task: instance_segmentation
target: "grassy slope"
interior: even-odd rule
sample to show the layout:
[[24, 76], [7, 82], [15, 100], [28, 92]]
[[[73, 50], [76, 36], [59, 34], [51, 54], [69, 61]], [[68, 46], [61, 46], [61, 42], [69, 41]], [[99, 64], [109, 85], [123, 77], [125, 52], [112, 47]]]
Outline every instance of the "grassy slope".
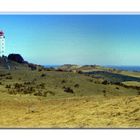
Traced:
[[[98, 83], [98, 79], [93, 78], [80, 74], [73, 73], [67, 72], [43, 71], [40, 72], [36, 71], [31, 71], [27, 69], [22, 68], [22, 70], [11, 70], [10, 72], [13, 79], [6, 79], [5, 77], [1, 77], [0, 94], [0, 127], [46, 127], [70, 127], [75, 128], [92, 127], [140, 127], [140, 122], [139, 115], [140, 111], [139, 107], [140, 103], [140, 96], [138, 96], [138, 90], [132, 89], [128, 89], [120, 86], [112, 85], [105, 85]], [[34, 86], [36, 90], [38, 90], [37, 85], [41, 83], [45, 83], [45, 87], [43, 91], [47, 90], [51, 91], [55, 93], [55, 95], [47, 95], [47, 97], [42, 97], [30, 95], [29, 94], [25, 95], [21, 94], [13, 95], [8, 94], [8, 91], [5, 87], [6, 85], [16, 83], [22, 83], [35, 80], [36, 79], [35, 83], [31, 85]], [[63, 86], [72, 88], [74, 90], [74, 94], [64, 92]], [[75, 84], [79, 84], [79, 88], [74, 87]], [[47, 76], [41, 77], [42, 74], [46, 74]], [[6, 73], [6, 71], [1, 71], [1, 73]], [[66, 82], [62, 83], [63, 79]]]
[[121, 71], [120, 74], [127, 75], [127, 76], [131, 76], [140, 78], [140, 72], [136, 72], [126, 71]]
[[140, 101], [140, 96], [125, 96], [110, 98], [97, 96], [99, 97], [75, 98], [59, 99], [51, 100], [47, 100], [43, 98], [37, 98], [30, 96], [25, 96], [21, 97], [17, 95], [12, 96], [8, 96], [1, 98], [1, 103], [0, 101], [1, 106], [0, 111], [1, 112], [0, 119], [0, 127], [4, 127], [29, 128], [44, 128], [42, 127], [49, 128], [93, 128], [100, 127], [117, 128], [140, 127], [140, 120], [139, 116], [140, 112], [139, 106], [140, 104], [139, 99]]

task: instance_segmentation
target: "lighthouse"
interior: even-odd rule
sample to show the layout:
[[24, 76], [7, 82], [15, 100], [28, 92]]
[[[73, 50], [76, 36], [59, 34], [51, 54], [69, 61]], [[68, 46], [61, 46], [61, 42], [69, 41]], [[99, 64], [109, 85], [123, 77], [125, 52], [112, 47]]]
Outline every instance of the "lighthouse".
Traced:
[[5, 36], [3, 31], [0, 31], [0, 55], [1, 57], [4, 56], [5, 50]]

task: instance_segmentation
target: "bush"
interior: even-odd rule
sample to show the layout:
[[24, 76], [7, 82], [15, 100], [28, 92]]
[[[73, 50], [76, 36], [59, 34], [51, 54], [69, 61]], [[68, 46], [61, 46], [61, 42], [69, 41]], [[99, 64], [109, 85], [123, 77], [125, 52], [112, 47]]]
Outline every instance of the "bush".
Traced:
[[9, 73], [5, 74], [7, 75], [11, 75], [10, 71]]
[[15, 83], [14, 86], [15, 89], [20, 88], [24, 85], [17, 83]]
[[17, 93], [14, 89], [10, 89], [9, 91], [8, 89], [9, 94], [16, 95]]
[[45, 74], [41, 74], [41, 77], [45, 77], [47, 75]]
[[114, 82], [114, 84], [122, 86], [124, 85], [120, 82]]
[[101, 84], [102, 83], [101, 80], [97, 80], [93, 83], [97, 84]]
[[77, 72], [80, 74], [84, 73], [80, 70]]
[[75, 84], [74, 86], [75, 88], [79, 88], [79, 84]]
[[55, 96], [55, 93], [52, 91], [48, 91], [46, 92], [52, 95]]
[[0, 77], [2, 77], [6, 76], [6, 74], [0, 74]]
[[101, 83], [105, 85], [110, 84], [110, 82], [106, 80], [105, 80]]
[[105, 92], [104, 95], [105, 98], [107, 96]]
[[33, 95], [38, 96], [43, 96], [43, 93], [40, 91], [38, 91]]
[[5, 88], [11, 88], [11, 85], [6, 85]]
[[62, 84], [67, 82], [65, 81], [67, 80], [62, 80], [61, 82]]
[[43, 70], [40, 68], [37, 70], [40, 72]]
[[31, 70], [36, 70], [37, 68], [37, 66], [33, 64], [29, 63], [28, 66], [29, 68], [30, 66]]
[[93, 80], [91, 79], [89, 79], [89, 82], [93, 82]]
[[10, 79], [11, 81], [12, 77], [13, 76], [7, 76], [6, 79]]
[[43, 95], [43, 97], [47, 97], [47, 92], [44, 92]]
[[45, 83], [42, 83], [38, 85], [40, 88], [44, 89], [45, 87]]
[[70, 93], [74, 93], [73, 89], [72, 89], [69, 87], [68, 87], [64, 89], [64, 92]]
[[32, 83], [30, 82], [24, 82], [24, 85], [30, 85]]
[[103, 93], [106, 93], [106, 90], [103, 90]]

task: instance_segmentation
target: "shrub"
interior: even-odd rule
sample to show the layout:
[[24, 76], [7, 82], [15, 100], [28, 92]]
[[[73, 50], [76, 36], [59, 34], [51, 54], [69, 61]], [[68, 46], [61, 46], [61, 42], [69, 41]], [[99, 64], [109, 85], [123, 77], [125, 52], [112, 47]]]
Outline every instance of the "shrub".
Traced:
[[45, 74], [41, 74], [41, 77], [45, 77], [47, 75]]
[[52, 95], [55, 96], [55, 93], [52, 91], [48, 91], [46, 92]]
[[17, 93], [14, 89], [10, 89], [9, 91], [8, 89], [9, 94], [16, 95]]
[[7, 76], [6, 79], [10, 79], [11, 81], [12, 77], [13, 76]]
[[5, 74], [7, 75], [11, 75], [10, 71], [9, 73]]
[[73, 89], [72, 89], [69, 87], [68, 87], [64, 89], [64, 92], [70, 93], [74, 93]]
[[120, 82], [114, 82], [114, 84], [122, 86], [124, 85]]
[[42, 83], [38, 85], [40, 88], [45, 88], [45, 83]]
[[0, 74], [0, 77], [2, 77], [6, 76], [6, 74]]
[[138, 92], [138, 95], [140, 95], [140, 92]]
[[65, 81], [67, 80], [62, 80], [61, 82], [62, 84], [67, 82]]
[[61, 88], [65, 89], [67, 87], [64, 86]]
[[40, 72], [43, 70], [40, 68], [37, 70]]
[[59, 69], [58, 69], [55, 71], [62, 72], [65, 70]]
[[30, 82], [24, 82], [24, 85], [30, 85], [32, 83]]
[[45, 97], [47, 97], [47, 92], [44, 92], [43, 95]]
[[77, 72], [80, 74], [84, 73], [80, 70]]
[[79, 84], [75, 84], [74, 86], [75, 88], [79, 88]]
[[42, 96], [43, 95], [41, 91], [37, 91], [37, 92], [33, 94], [36, 96]]
[[11, 85], [6, 85], [5, 88], [11, 88]]
[[33, 64], [29, 63], [31, 64], [27, 64], [29, 65], [27, 66], [31, 68], [31, 70], [36, 70], [37, 68], [37, 66]]
[[106, 80], [105, 80], [101, 83], [105, 85], [110, 84], [110, 82]]
[[93, 80], [91, 79], [89, 79], [89, 82], [93, 82]]
[[103, 93], [106, 93], [106, 90], [103, 90]]
[[24, 85], [17, 83], [15, 83], [14, 86], [15, 89], [20, 88]]

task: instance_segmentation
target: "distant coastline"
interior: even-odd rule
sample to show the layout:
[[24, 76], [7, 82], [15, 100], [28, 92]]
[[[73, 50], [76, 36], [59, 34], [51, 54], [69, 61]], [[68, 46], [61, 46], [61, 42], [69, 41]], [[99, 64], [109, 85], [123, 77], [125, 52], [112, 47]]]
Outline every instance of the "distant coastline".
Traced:
[[[115, 69], [122, 70], [131, 71], [140, 72], [140, 66], [121, 66], [117, 65], [119, 66], [115, 65], [107, 65], [103, 67], [113, 68]], [[52, 68], [50, 67], [55, 68], [56, 68], [62, 65], [43, 65], [47, 68]]]
[[111, 65], [109, 65], [104, 67], [107, 67], [116, 69], [121, 70], [131, 71], [140, 72], [140, 66], [119, 66]]

